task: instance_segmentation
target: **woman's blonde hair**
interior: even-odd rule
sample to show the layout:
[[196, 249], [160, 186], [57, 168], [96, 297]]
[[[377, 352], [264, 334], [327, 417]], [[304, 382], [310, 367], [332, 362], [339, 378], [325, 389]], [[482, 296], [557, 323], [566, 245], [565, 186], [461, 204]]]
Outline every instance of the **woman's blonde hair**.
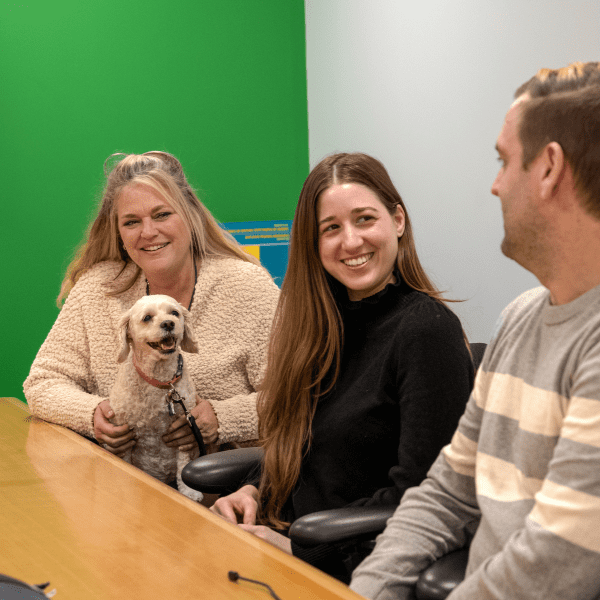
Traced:
[[317, 208], [319, 196], [332, 185], [352, 183], [365, 186], [376, 194], [392, 216], [399, 205], [405, 213], [405, 229], [398, 241], [397, 267], [402, 278], [406, 284], [440, 302], [447, 302], [426, 274], [417, 255], [410, 218], [401, 197], [382, 163], [369, 155], [340, 153], [325, 158], [310, 173], [303, 186], [293, 221], [288, 265], [273, 326], [266, 373], [258, 403], [259, 432], [264, 448], [264, 457], [259, 492], [261, 503], [259, 517], [264, 524], [282, 529], [288, 524], [281, 520], [281, 508], [292, 492], [300, 474], [302, 456], [309, 449], [312, 423], [318, 399], [333, 387], [339, 372], [341, 347], [343, 343], [343, 327], [336, 301], [336, 289], [342, 285], [327, 274], [320, 259]]
[[[109, 156], [104, 165], [106, 181], [98, 213], [89, 227], [85, 238], [67, 269], [57, 301], [59, 308], [83, 273], [101, 261], [119, 261], [123, 263], [123, 267], [115, 281], [122, 275], [128, 265], [132, 262], [124, 247], [118, 231], [117, 216], [117, 200], [126, 186], [137, 184], [147, 185], [162, 195], [184, 222], [192, 239], [191, 250], [194, 257], [201, 260], [210, 255], [233, 257], [245, 261], [259, 264], [258, 260], [245, 252], [230, 235], [221, 228], [208, 210], [199, 199], [187, 180], [180, 162], [170, 153], [159, 151], [151, 151], [140, 155], [117, 153]], [[118, 295], [131, 287], [142, 270], [136, 266], [132, 273], [108, 291], [108, 295]]]

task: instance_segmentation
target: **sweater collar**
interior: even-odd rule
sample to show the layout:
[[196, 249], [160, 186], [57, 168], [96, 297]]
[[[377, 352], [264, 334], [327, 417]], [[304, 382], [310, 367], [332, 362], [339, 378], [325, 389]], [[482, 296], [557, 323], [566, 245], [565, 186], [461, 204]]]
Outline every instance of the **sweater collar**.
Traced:
[[369, 307], [377, 307], [381, 308], [383, 304], [394, 301], [400, 293], [404, 294], [411, 289], [405, 283], [400, 274], [398, 269], [394, 269], [394, 274], [395, 282], [387, 284], [384, 288], [377, 293], [357, 301], [351, 301], [348, 296], [347, 290], [343, 287], [338, 296], [338, 303], [341, 309], [345, 311], [352, 311], [369, 310]]

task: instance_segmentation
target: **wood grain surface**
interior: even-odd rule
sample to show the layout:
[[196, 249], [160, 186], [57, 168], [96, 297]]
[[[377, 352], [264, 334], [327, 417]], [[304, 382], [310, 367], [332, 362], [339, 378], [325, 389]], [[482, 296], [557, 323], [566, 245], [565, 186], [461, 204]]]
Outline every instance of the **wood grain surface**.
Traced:
[[61, 427], [43, 422], [30, 415], [25, 404], [10, 398], [0, 398], [0, 572], [33, 584], [49, 581], [57, 591], [55, 600], [207, 599], [212, 600], [269, 599], [268, 591], [254, 584], [228, 581], [228, 570], [238, 571], [240, 575], [268, 583], [283, 600], [323, 599], [328, 600], [354, 600], [361, 598], [344, 585], [306, 564], [214, 515], [208, 510], [73, 432]]

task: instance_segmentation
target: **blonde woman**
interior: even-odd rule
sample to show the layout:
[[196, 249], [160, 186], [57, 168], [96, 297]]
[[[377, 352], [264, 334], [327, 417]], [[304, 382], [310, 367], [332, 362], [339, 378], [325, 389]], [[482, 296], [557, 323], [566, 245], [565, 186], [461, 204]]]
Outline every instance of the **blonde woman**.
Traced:
[[[119, 342], [117, 328], [120, 317], [144, 294], [167, 294], [191, 311], [191, 323], [200, 347], [199, 353], [185, 356], [198, 396], [193, 413], [206, 443], [242, 442], [257, 439], [256, 391], [263, 377], [270, 327], [280, 292], [267, 272], [221, 229], [188, 183], [179, 160], [166, 152], [149, 152], [139, 155], [112, 155], [105, 165], [106, 183], [99, 211], [65, 277], [58, 300], [61, 312], [37, 355], [23, 389], [32, 412], [38, 417], [70, 428], [101, 443], [119, 456], [136, 443], [128, 424], [116, 428], [109, 420], [113, 414], [107, 397], [116, 377]], [[184, 416], [175, 421], [163, 439], [169, 445], [192, 451], [196, 444]]]

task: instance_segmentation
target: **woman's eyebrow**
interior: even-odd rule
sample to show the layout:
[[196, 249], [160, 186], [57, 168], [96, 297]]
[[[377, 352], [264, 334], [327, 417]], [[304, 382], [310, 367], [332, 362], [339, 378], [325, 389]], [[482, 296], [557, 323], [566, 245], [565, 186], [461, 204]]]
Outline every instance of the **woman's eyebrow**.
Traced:
[[[367, 210], [371, 210], [375, 212], [379, 212], [376, 207], [372, 206], [368, 206], [364, 207], [358, 207], [351, 210], [351, 214], [355, 214], [363, 212]], [[330, 221], [336, 218], [334, 217], [336, 216], [328, 216], [319, 221], [318, 222], [319, 225]]]
[[[159, 206], [158, 206], [153, 209], [151, 214], [154, 214], [166, 208], [166, 205], [161, 205]], [[129, 213], [127, 214], [122, 215], [118, 218], [132, 218], [137, 217], [137, 214], [133, 213]]]

